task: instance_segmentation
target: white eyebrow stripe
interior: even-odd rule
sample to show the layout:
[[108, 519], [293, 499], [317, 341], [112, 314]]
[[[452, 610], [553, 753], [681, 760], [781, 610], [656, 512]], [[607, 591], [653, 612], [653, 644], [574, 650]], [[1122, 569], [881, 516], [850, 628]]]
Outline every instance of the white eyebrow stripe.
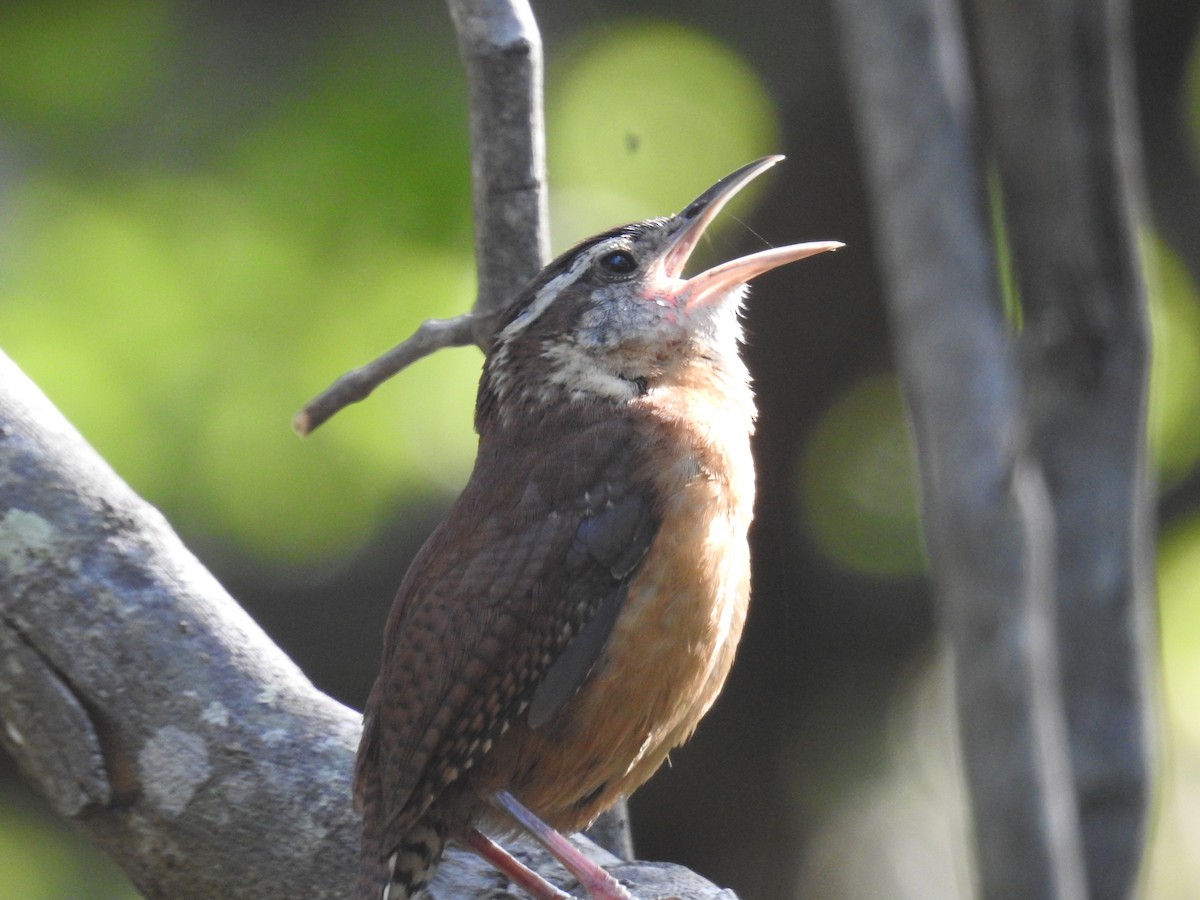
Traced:
[[552, 304], [565, 286], [575, 281], [583, 270], [591, 266], [595, 259], [598, 247], [609, 245], [610, 241], [602, 241], [583, 248], [567, 268], [555, 276], [538, 290], [533, 300], [497, 336], [498, 342], [503, 342], [519, 334], [539, 319]]

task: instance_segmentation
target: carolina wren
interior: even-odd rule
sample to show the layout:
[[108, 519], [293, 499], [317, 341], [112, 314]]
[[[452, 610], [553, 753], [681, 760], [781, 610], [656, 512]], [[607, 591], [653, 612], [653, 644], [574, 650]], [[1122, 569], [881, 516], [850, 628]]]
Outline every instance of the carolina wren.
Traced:
[[[507, 310], [484, 362], [475, 415], [479, 452], [468, 485], [411, 565], [399, 589], [385, 632], [382, 670], [368, 698], [355, 775], [355, 798], [363, 812], [361, 898], [399, 900], [415, 895], [430, 878], [451, 838], [475, 849], [537, 897], [567, 896], [522, 867], [482, 833], [523, 827], [556, 845], [549, 830], [577, 831], [641, 785], [694, 729], [723, 686], [744, 621], [751, 583], [747, 535], [755, 493], [750, 441], [755, 414], [748, 373], [739, 356], [739, 311], [748, 279], [778, 266], [842, 246], [828, 241], [763, 250], [684, 279], [682, 270], [709, 223], [736, 192], [783, 157], [769, 157], [739, 169], [710, 188], [677, 215], [623, 226], [584, 241], [549, 264]], [[628, 897], [616, 880], [573, 859], [563, 861], [597, 897]]]

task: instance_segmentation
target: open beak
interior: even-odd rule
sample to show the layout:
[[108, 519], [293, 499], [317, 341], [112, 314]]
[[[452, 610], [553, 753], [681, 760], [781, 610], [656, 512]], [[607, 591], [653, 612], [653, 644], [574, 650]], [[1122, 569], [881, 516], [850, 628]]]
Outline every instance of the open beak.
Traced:
[[844, 246], [841, 242], [810, 242], [769, 249], [717, 265], [686, 280], [681, 277], [683, 269], [706, 229], [728, 202], [749, 182], [784, 158], [776, 154], [750, 163], [718, 181], [673, 218], [670, 226], [673, 230], [669, 245], [662, 259], [662, 274], [669, 283], [675, 282], [673, 291], [687, 307], [695, 307], [718, 301], [732, 290], [764, 272], [782, 265]]

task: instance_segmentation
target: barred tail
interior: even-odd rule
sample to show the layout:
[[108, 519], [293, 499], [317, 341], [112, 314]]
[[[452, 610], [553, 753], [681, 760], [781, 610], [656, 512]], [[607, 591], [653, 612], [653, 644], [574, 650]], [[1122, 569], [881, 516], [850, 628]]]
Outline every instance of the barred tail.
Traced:
[[438, 818], [427, 816], [416, 824], [404, 835], [396, 849], [385, 859], [365, 846], [361, 861], [358, 900], [410, 900], [417, 895], [433, 875], [441, 860], [446, 841], [446, 827]]

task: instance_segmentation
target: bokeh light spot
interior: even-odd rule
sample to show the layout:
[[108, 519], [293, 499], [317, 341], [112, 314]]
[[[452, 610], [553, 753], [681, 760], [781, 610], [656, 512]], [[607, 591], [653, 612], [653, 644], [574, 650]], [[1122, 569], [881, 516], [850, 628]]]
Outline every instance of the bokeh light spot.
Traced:
[[1200, 442], [1197, 438], [1197, 425], [1200, 421], [1200, 299], [1186, 269], [1180, 261], [1161, 241], [1152, 238], [1143, 241], [1143, 253], [1148, 263], [1146, 268], [1153, 347], [1148, 418], [1150, 444], [1161, 487], [1170, 487], [1188, 474], [1200, 458]]
[[[561, 55], [572, 62], [550, 67], [547, 126], [554, 246], [563, 248], [584, 236], [626, 222], [672, 213], [709, 183], [753, 159], [779, 151], [777, 115], [761, 79], [741, 57], [714, 38], [678, 25], [633, 20], [585, 35]], [[762, 186], [753, 185], [744, 193], [752, 197]]]
[[882, 576], [908, 575], [922, 571], [925, 565], [920, 534], [916, 487], [916, 469], [902, 402], [894, 377], [878, 376], [863, 380], [846, 391], [833, 404], [815, 428], [802, 455], [799, 482], [806, 525], [812, 538], [829, 557], [849, 569]]

